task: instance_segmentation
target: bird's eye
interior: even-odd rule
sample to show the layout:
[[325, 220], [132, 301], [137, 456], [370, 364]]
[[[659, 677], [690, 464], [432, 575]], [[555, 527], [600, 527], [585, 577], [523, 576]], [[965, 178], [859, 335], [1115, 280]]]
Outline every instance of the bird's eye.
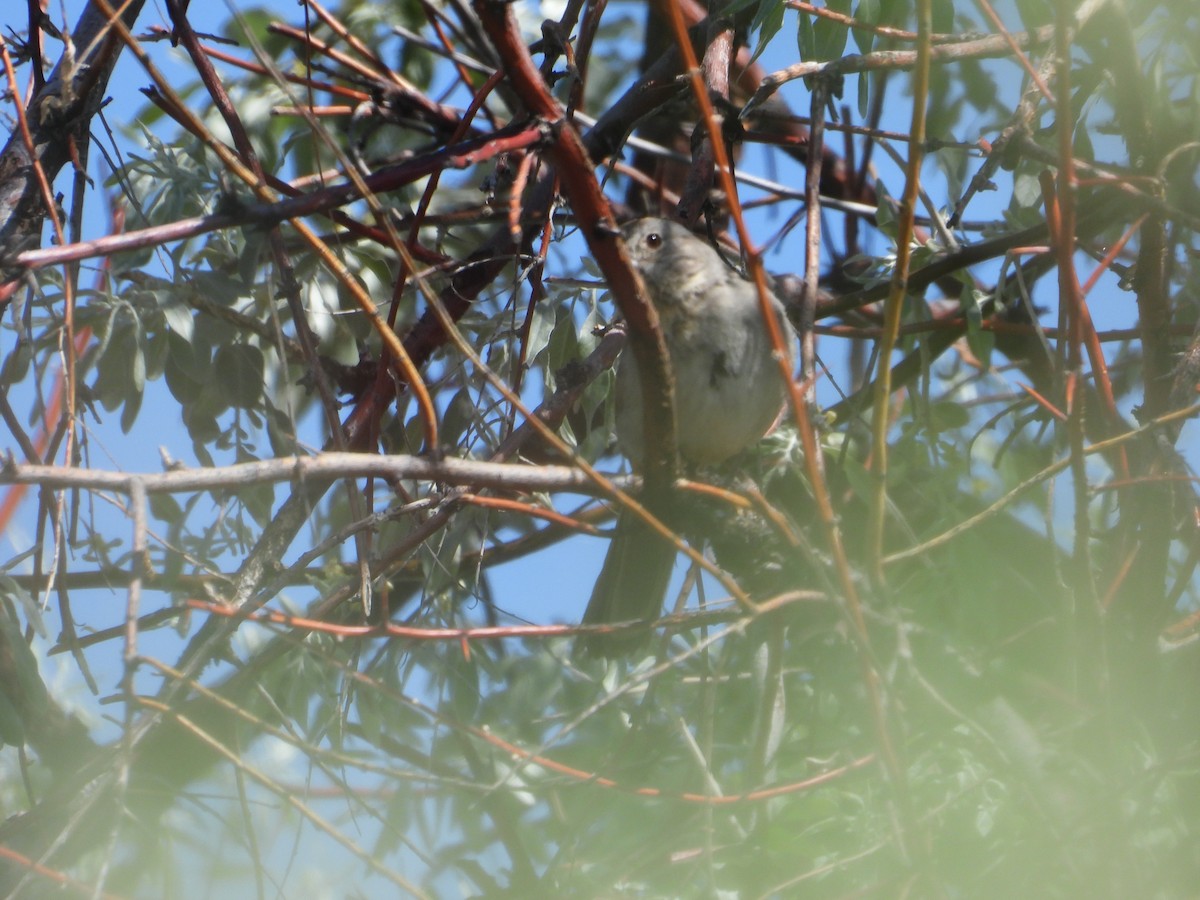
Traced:
[[658, 249], [662, 244], [662, 236], [658, 233], [651, 232], [645, 237], [646, 245], [652, 249]]

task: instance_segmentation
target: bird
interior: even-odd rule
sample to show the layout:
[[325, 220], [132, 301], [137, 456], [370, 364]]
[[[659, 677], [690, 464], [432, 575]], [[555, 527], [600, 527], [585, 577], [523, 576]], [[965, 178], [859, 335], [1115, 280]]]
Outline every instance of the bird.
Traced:
[[[677, 221], [649, 216], [625, 224], [621, 231], [629, 256], [657, 313], [665, 341], [675, 393], [676, 441], [681, 460], [690, 469], [712, 466], [730, 459], [762, 438], [776, 422], [787, 398], [787, 387], [761, 311], [757, 286], [732, 268], [714, 246]], [[675, 547], [630, 511], [619, 512], [616, 529], [582, 620], [585, 625], [607, 624], [658, 617], [675, 559]], [[633, 354], [627, 347], [618, 359], [614, 391], [616, 443], [636, 471], [644, 459], [642, 380]], [[644, 633], [589, 634], [582, 642], [585, 655], [611, 657], [621, 655], [640, 643]], [[795, 363], [795, 344], [781, 301], [772, 293], [770, 306], [782, 332], [789, 368]]]

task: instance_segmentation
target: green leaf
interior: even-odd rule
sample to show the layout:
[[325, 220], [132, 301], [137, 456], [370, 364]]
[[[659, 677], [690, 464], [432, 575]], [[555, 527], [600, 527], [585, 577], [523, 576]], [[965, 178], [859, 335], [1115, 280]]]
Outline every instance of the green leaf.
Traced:
[[19, 339], [11, 353], [5, 357], [0, 367], [0, 384], [8, 385], [17, 383], [24, 379], [29, 370], [29, 367], [33, 357], [33, 349], [31, 344], [28, 340]]
[[561, 306], [558, 311], [557, 319], [547, 347], [546, 362], [551, 369], [556, 372], [569, 362], [581, 357], [576, 323], [570, 309]]
[[[853, 12], [853, 17], [858, 21], [867, 25], [878, 25], [880, 17], [880, 5], [879, 0], [860, 0]], [[868, 29], [851, 29], [851, 36], [860, 53], [870, 52], [873, 47], [875, 38], [874, 32]]]
[[932, 32], [945, 34], [954, 32], [954, 0], [932, 0]]
[[269, 441], [274, 455], [279, 456], [291, 455], [297, 453], [296, 426], [291, 415], [275, 406], [268, 398], [264, 398], [264, 412]]
[[96, 397], [106, 410], [113, 411], [124, 404], [129, 397], [137, 393], [134, 378], [134, 358], [141, 355], [133, 329], [127, 325], [117, 325], [107, 341], [101, 343], [96, 364], [96, 377], [93, 387]]
[[[816, 60], [824, 62], [841, 58], [847, 44], [849, 28], [846, 24], [824, 17], [819, 17], [813, 26]], [[831, 0], [826, 4], [829, 9], [844, 13], [849, 11], [849, 3], [844, 0]]]
[[247, 344], [232, 344], [219, 348], [214, 361], [215, 370], [225, 391], [228, 404], [238, 408], [248, 409], [260, 406], [264, 385], [265, 358], [261, 350], [255, 346]]
[[879, 230], [894, 241], [897, 236], [897, 229], [896, 218], [892, 199], [882, 192], [879, 197], [876, 209], [876, 220]]
[[159, 304], [168, 328], [185, 341], [190, 342], [194, 333], [194, 323], [193, 314], [190, 308], [176, 299], [173, 294], [156, 291], [155, 296], [159, 300]]
[[971, 351], [984, 367], [990, 367], [991, 354], [995, 344], [995, 334], [982, 328], [982, 305], [986, 297], [971, 285], [966, 285], [960, 299], [961, 307], [967, 320], [967, 343]]
[[48, 638], [48, 631], [42, 613], [41, 605], [33, 595], [9, 575], [0, 572], [0, 595], [16, 601], [26, 622], [42, 638]]
[[1040, 181], [1034, 174], [1027, 172], [1017, 173], [1014, 179], [1013, 190], [1013, 199], [1019, 206], [1027, 208], [1035, 208], [1041, 205], [1042, 197], [1042, 191]]
[[46, 690], [39, 673], [36, 659], [17, 624], [4, 609], [0, 609], [0, 640], [5, 643], [6, 649], [2, 656], [6, 663], [3, 683], [0, 687], [0, 740], [18, 747], [24, 742], [24, 725], [22, 711], [26, 715], [39, 715], [47, 701]]
[[769, 43], [781, 29], [783, 23], [785, 8], [782, 0], [766, 0], [760, 8], [752, 27], [760, 29], [760, 36], [754, 52], [750, 61], [752, 63], [759, 57]]
[[464, 387], [455, 393], [448, 404], [445, 412], [442, 417], [439, 438], [448, 445], [456, 445], [477, 419], [475, 396], [472, 389]]
[[148, 497], [148, 503], [151, 514], [160, 521], [170, 524], [176, 524], [182, 521], [183, 511], [176, 499], [168, 493], [151, 493]]
[[123, 406], [120, 421], [120, 426], [123, 433], [128, 434], [135, 423], [143, 402], [144, 395], [141, 391], [128, 395]]
[[169, 331], [167, 337], [168, 351], [163, 371], [169, 388], [176, 399], [185, 404], [192, 402], [203, 388], [212, 378], [211, 350], [204, 342], [185, 340], [175, 331]]
[[797, 43], [799, 56], [802, 61], [811, 61], [817, 58], [817, 46], [813, 22], [813, 17], [806, 13], [802, 12], [798, 16]]
[[842, 471], [853, 493], [861, 500], [868, 500], [873, 494], [874, 477], [860, 461], [852, 457], [848, 457], [842, 466]]
[[163, 375], [169, 355], [169, 332], [160, 330], [152, 334], [148, 335], [144, 343], [144, 354], [145, 378], [152, 381], [158, 379]]
[[133, 351], [130, 363], [131, 382], [135, 392], [139, 395], [144, 391], [146, 376], [146, 364], [143, 341], [144, 333], [142, 329], [140, 320], [135, 320], [134, 326], [131, 330], [133, 347]]
[[939, 432], [952, 430], [966, 426], [970, 420], [969, 413], [962, 404], [947, 400], [931, 404], [928, 411], [933, 428]]
[[534, 310], [526, 344], [526, 358], [530, 363], [538, 360], [543, 351], [549, 343], [556, 325], [557, 316], [555, 304], [543, 301], [537, 304]]
[[259, 484], [250, 487], [240, 492], [239, 496], [248, 511], [260, 528], [266, 527], [271, 520], [274, 501], [274, 486], [269, 484]]

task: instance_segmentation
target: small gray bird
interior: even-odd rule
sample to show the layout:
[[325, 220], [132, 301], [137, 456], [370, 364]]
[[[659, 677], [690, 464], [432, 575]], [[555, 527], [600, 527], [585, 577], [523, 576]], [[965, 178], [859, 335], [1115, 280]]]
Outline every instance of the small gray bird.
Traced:
[[[759, 440], [777, 419], [786, 399], [786, 390], [761, 311], [756, 286], [731, 269], [713, 246], [676, 221], [646, 217], [623, 226], [622, 237], [660, 319], [674, 382], [677, 444], [682, 460], [691, 467], [715, 464], [728, 459]], [[633, 514], [622, 511], [600, 575], [583, 618], [584, 624], [610, 623], [656, 617], [660, 611], [675, 558], [675, 548]], [[634, 467], [640, 468], [643, 457], [642, 383], [633, 353], [626, 350], [619, 359], [615, 387], [616, 427], [619, 445]], [[629, 648], [635, 637], [614, 635], [590, 638], [583, 643], [587, 653], [614, 656]], [[785, 338], [789, 365], [794, 365], [794, 341], [781, 303], [773, 296], [773, 309]]]

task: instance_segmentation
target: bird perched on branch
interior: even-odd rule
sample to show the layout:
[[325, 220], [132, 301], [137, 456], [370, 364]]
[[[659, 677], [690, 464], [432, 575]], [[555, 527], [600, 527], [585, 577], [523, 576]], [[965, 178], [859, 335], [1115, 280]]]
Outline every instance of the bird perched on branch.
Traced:
[[[786, 388], [761, 309], [756, 286], [731, 268], [716, 248], [677, 222], [659, 218], [643, 218], [625, 225], [621, 231], [632, 261], [658, 314], [669, 356], [669, 369], [674, 383], [677, 445], [682, 460], [690, 467], [713, 465], [732, 457], [759, 440], [777, 419], [786, 399]], [[619, 514], [616, 531], [583, 619], [585, 625], [655, 618], [660, 612], [675, 557], [675, 547], [627, 509]], [[615, 387], [616, 431], [620, 447], [636, 469], [644, 458], [642, 380], [633, 354], [627, 348], [619, 359]], [[633, 639], [628, 634], [594, 635], [583, 643], [588, 654], [611, 656], [628, 649]], [[794, 364], [794, 340], [781, 303], [772, 295], [772, 310], [782, 331], [789, 368]]]

